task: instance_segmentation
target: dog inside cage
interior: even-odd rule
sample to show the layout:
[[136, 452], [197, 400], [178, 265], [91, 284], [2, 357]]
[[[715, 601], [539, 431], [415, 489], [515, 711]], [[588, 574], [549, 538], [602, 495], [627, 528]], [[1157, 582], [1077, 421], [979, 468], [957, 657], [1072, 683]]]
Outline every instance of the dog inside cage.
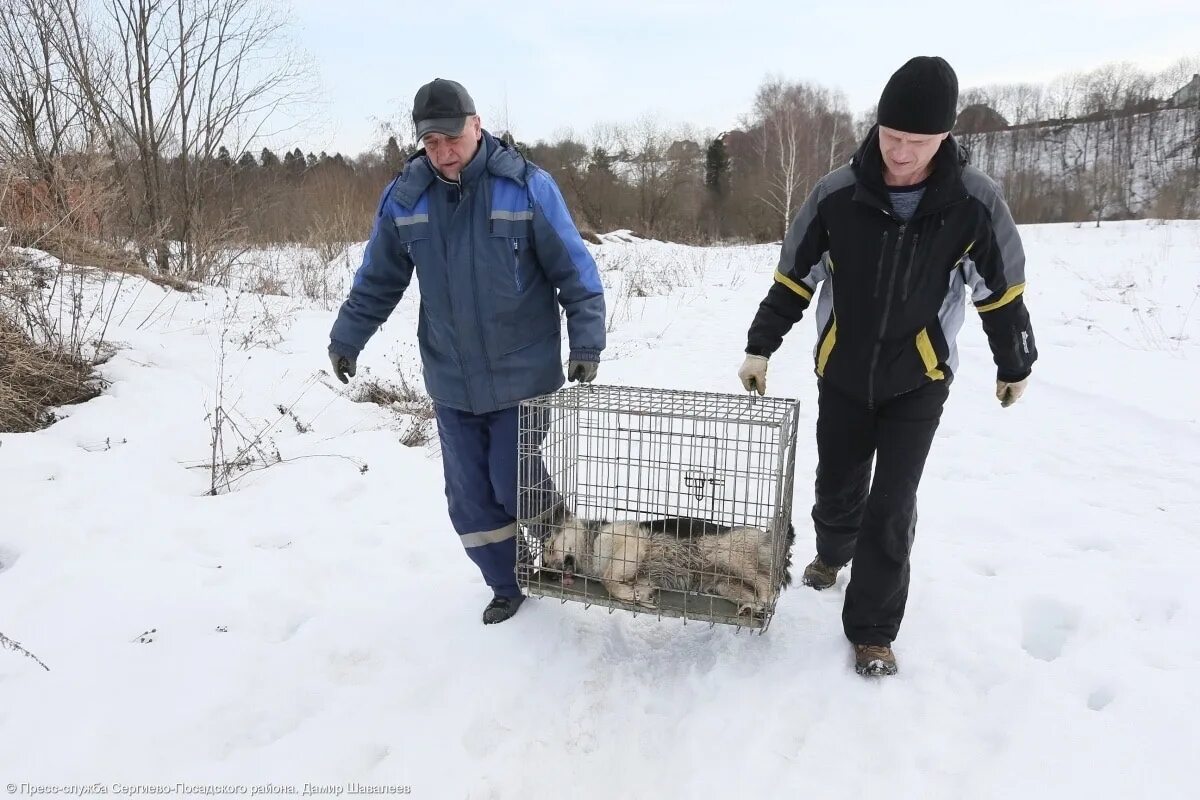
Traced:
[[631, 387], [575, 386], [521, 404], [519, 492], [522, 534], [518, 539], [518, 582], [528, 593], [643, 613], [766, 629], [780, 592], [790, 584], [790, 553], [794, 532], [790, 518], [797, 407], [794, 401]]

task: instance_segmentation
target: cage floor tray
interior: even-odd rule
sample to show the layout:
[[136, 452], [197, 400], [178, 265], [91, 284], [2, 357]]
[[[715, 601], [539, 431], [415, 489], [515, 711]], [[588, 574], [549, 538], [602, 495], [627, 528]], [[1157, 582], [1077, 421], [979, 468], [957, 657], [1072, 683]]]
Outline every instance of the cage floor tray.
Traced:
[[535, 570], [523, 584], [531, 595], [569, 600], [627, 610], [640, 614], [728, 624], [753, 629], [764, 629], [766, 621], [763, 614], [738, 614], [738, 605], [729, 600], [698, 594], [668, 590], [659, 590], [655, 607], [651, 608], [614, 599], [605, 589], [602, 582], [593, 578], [577, 578], [572, 586], [563, 586], [557, 573], [543, 574]]

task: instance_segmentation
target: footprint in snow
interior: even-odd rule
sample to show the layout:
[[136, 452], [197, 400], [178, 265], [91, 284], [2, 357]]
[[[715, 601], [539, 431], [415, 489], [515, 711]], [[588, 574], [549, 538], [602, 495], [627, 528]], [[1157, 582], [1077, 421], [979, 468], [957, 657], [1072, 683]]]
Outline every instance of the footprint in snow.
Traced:
[[1090, 693], [1088, 697], [1087, 704], [1088, 708], [1094, 711], [1100, 711], [1107, 707], [1115, 698], [1115, 692], [1111, 687], [1105, 686], [1101, 686]]
[[13, 566], [19, 555], [14, 551], [0, 545], [0, 574]]
[[1067, 642], [1077, 631], [1080, 619], [1080, 610], [1054, 598], [1048, 597], [1035, 597], [1026, 602], [1022, 616], [1022, 635], [1021, 646], [1030, 656], [1050, 663], [1060, 657]]

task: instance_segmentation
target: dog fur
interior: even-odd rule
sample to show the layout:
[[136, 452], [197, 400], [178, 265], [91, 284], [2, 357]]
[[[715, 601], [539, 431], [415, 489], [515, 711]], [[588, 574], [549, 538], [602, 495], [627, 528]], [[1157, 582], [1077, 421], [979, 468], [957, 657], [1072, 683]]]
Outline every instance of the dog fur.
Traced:
[[774, 548], [770, 533], [759, 528], [726, 526], [699, 519], [678, 516], [655, 520], [611, 522], [580, 520], [567, 512], [545, 541], [542, 554], [542, 568], [561, 572], [564, 585], [571, 585], [576, 575], [599, 579], [612, 598], [654, 609], [659, 589], [714, 594], [738, 603], [738, 614], [760, 613], [774, 593], [791, 584], [790, 553], [795, 530], [789, 525], [780, 585], [772, 587], [770, 569]]

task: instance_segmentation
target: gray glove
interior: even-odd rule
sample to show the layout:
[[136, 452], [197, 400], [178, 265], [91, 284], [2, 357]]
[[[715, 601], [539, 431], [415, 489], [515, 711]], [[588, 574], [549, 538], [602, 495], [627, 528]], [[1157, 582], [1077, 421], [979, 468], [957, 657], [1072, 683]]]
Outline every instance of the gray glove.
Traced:
[[353, 377], [356, 373], [356, 358], [342, 355], [330, 350], [329, 355], [334, 374], [343, 384], [348, 384], [348, 376]]
[[591, 361], [572, 360], [569, 362], [567, 376], [570, 381], [577, 381], [583, 383], [590, 383], [595, 379], [598, 371], [599, 362]]
[[1019, 400], [1027, 387], [1028, 383], [1028, 377], [1019, 381], [1013, 382], [1008, 382], [997, 380], [996, 385], [996, 397], [1001, 403], [1002, 407], [1007, 408]]

